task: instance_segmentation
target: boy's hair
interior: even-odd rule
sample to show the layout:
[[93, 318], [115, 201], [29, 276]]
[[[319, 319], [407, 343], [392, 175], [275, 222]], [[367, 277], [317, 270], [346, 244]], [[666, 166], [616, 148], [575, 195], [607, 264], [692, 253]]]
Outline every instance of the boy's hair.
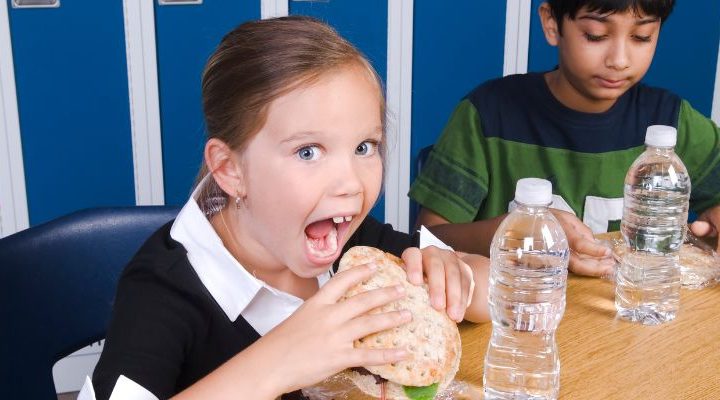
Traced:
[[574, 20], [578, 12], [585, 7], [591, 12], [597, 12], [601, 14], [609, 13], [624, 12], [631, 10], [636, 13], [642, 12], [644, 14], [651, 16], [658, 17], [663, 24], [666, 21], [673, 9], [675, 0], [546, 0], [552, 11], [553, 16], [557, 23], [560, 33], [562, 33], [562, 23], [563, 19], [566, 15], [572, 20]]
[[[202, 93], [203, 109], [208, 138], [219, 138], [232, 149], [242, 151], [251, 139], [265, 124], [270, 104], [276, 99], [298, 88], [311, 85], [327, 73], [349, 66], [361, 67], [378, 85], [379, 105], [383, 132], [386, 124], [385, 103], [381, 80], [374, 69], [361, 52], [328, 25], [314, 18], [301, 16], [284, 17], [246, 22], [240, 25], [226, 35], [208, 61], [202, 76]], [[199, 198], [204, 201], [224, 195], [213, 181], [208, 184]], [[204, 162], [195, 184], [209, 172]], [[380, 151], [383, 155], [385, 145], [381, 143]]]

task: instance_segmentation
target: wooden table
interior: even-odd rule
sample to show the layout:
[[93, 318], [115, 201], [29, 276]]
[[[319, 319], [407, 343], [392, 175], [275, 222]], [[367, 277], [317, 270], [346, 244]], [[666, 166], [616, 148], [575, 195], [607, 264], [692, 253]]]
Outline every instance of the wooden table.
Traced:
[[[615, 319], [614, 284], [606, 280], [570, 275], [568, 282], [566, 310], [556, 336], [561, 358], [561, 399], [720, 399], [720, 286], [699, 291], [682, 289], [680, 311], [674, 321], [658, 326], [646, 326]], [[463, 353], [459, 372], [456, 379], [467, 382], [478, 388], [482, 388], [483, 362], [491, 330], [491, 323], [475, 324], [463, 323], [460, 327], [463, 343]]]

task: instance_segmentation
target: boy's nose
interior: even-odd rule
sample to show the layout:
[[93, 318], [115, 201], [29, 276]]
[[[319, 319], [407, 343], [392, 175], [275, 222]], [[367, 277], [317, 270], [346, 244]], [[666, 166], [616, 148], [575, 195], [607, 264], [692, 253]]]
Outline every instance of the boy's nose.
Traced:
[[617, 40], [610, 48], [606, 58], [606, 67], [614, 69], [620, 71], [627, 69], [630, 65], [630, 58], [628, 54], [628, 47], [624, 40]]

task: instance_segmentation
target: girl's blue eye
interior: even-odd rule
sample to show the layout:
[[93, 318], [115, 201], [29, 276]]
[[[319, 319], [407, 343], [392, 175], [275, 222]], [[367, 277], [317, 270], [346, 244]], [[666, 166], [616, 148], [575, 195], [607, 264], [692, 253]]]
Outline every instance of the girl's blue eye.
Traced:
[[369, 156], [375, 154], [377, 146], [377, 143], [370, 141], [364, 141], [356, 147], [355, 152], [355, 154], [363, 156]]
[[317, 159], [319, 155], [319, 151], [317, 146], [312, 145], [310, 146], [305, 146], [297, 150], [297, 155], [301, 160], [310, 161]]

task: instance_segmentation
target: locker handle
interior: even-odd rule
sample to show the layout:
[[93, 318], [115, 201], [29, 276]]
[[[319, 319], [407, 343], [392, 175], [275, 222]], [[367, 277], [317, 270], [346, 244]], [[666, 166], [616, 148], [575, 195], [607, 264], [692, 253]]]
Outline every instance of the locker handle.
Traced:
[[56, 8], [60, 6], [60, 0], [12, 0], [12, 8]]
[[158, 4], [162, 6], [167, 5], [197, 5], [202, 4], [202, 0], [158, 0]]

